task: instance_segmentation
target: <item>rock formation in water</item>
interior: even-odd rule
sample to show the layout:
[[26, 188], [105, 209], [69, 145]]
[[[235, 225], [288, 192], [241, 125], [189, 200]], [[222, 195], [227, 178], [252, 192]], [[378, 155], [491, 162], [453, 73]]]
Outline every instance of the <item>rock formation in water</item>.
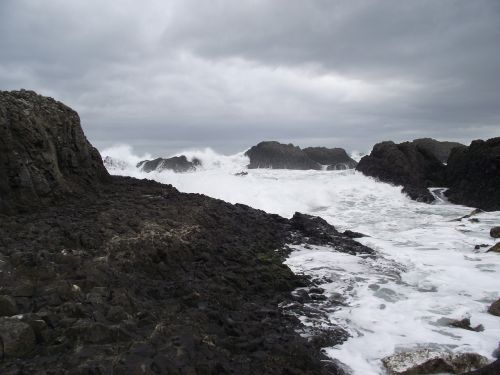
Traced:
[[359, 171], [368, 176], [378, 178], [380, 181], [404, 186], [403, 191], [409, 195], [412, 199], [425, 202], [433, 202], [434, 198], [427, 188], [433, 186], [444, 186], [445, 182], [445, 166], [432, 154], [425, 149], [408, 142], [397, 144], [390, 141], [375, 144], [370, 155], [362, 157], [356, 168]]
[[447, 171], [447, 181], [449, 189], [445, 194], [451, 202], [470, 206], [480, 208], [484, 210], [500, 210], [500, 136], [486, 141], [480, 140], [473, 141], [468, 147], [454, 148], [448, 160]]
[[49, 203], [69, 193], [75, 193], [92, 189], [98, 184], [107, 180], [109, 176], [102, 163], [99, 153], [86, 139], [81, 128], [78, 114], [67, 106], [50, 98], [42, 97], [31, 91], [22, 90], [13, 92], [0, 91], [0, 211], [14, 210], [41, 204]]
[[248, 168], [252, 169], [261, 168], [284, 169], [307, 170], [311, 169], [316, 170], [321, 170], [321, 165], [309, 158], [307, 154], [297, 146], [290, 144], [284, 144], [274, 141], [265, 141], [260, 143], [246, 151], [245, 155], [249, 157], [250, 161]]
[[431, 203], [434, 199], [427, 188], [432, 186], [437, 187], [449, 187], [445, 194], [451, 202], [470, 206], [490, 211], [495, 210], [500, 210], [500, 149], [500, 137], [485, 141], [479, 140], [472, 142], [470, 146], [460, 146], [452, 148], [447, 165], [443, 164], [434, 156], [435, 152], [426, 147], [419, 145], [419, 140], [397, 144], [393, 142], [383, 142], [375, 145], [370, 155], [362, 158], [356, 169], [366, 175], [377, 178], [381, 181], [404, 186], [403, 190], [413, 199]]
[[347, 155], [344, 149], [339, 148], [311, 147], [303, 149], [292, 144], [284, 144], [274, 141], [266, 141], [258, 144], [250, 149], [244, 154], [250, 158], [250, 163], [247, 167], [251, 169], [262, 168], [303, 170], [322, 170], [324, 165], [329, 170], [351, 169], [355, 167], [357, 163]]
[[458, 147], [463, 147], [464, 145], [458, 142], [440, 141], [430, 138], [422, 138], [418, 139], [414, 139], [411, 143], [429, 152], [435, 156], [439, 160], [443, 163], [447, 163], [450, 154], [453, 148]]
[[201, 165], [201, 161], [195, 157], [193, 160], [189, 161], [186, 156], [182, 155], [164, 159], [166, 158], [159, 158], [152, 160], [145, 160], [138, 163], [136, 167], [147, 173], [154, 171], [159, 172], [165, 170], [171, 170], [177, 173], [181, 173], [190, 171], [194, 171], [196, 167]]
[[385, 357], [382, 361], [389, 374], [394, 375], [436, 374], [441, 373], [464, 374], [464, 372], [478, 369], [488, 364], [488, 359], [475, 353], [459, 353], [457, 354], [446, 351], [427, 349], [421, 349], [417, 350], [397, 353], [388, 357]]
[[[300, 306], [301, 302], [290, 293], [299, 286], [321, 293], [308, 279], [294, 274], [282, 263], [291, 243], [331, 244], [335, 249], [353, 254], [372, 254], [372, 250], [338, 232], [321, 218], [297, 214], [290, 220], [242, 205], [233, 205], [198, 194], [182, 194], [171, 186], [149, 181], [108, 175], [96, 150], [86, 141], [75, 112], [55, 101], [29, 92], [1, 93], [0, 108], [1, 133], [0, 144], [2, 209], [0, 215], [0, 364], [2, 374], [45, 374], [49, 373], [88, 374], [277, 374], [342, 374], [342, 367], [324, 356], [311, 339], [307, 340], [296, 333], [301, 324], [292, 311], [279, 306]], [[346, 332], [336, 326], [328, 329], [329, 343], [345, 340]], [[315, 333], [322, 338], [320, 329]]]
[[351, 169], [356, 168], [357, 162], [348, 156], [345, 150], [341, 148], [310, 147], [303, 149], [304, 153], [311, 159], [322, 165], [328, 165], [327, 170], [332, 170]]

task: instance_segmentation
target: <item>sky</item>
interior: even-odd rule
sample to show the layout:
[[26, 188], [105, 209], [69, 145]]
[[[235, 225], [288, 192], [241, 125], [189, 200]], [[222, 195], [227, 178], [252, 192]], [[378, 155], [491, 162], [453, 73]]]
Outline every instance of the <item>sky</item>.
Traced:
[[423, 137], [464, 142], [500, 136], [500, 0], [380, 0], [237, 0], [150, 0], [146, 1], [64, 0], [0, 0], [0, 90], [30, 89], [63, 102], [79, 112], [87, 138], [100, 149], [117, 144], [130, 144], [137, 152], [149, 152], [156, 156], [167, 156], [185, 149], [207, 147], [228, 154], [246, 149], [263, 140], [274, 140], [306, 146], [342, 147], [347, 150], [370, 151], [374, 143], [385, 140], [400, 141]]

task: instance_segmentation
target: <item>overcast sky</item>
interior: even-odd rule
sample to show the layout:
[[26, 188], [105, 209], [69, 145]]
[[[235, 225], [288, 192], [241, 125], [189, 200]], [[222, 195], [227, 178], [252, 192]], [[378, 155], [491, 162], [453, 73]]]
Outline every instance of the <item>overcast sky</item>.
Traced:
[[224, 153], [240, 151], [262, 140], [293, 142], [301, 146], [318, 145], [343, 147], [349, 150], [369, 151], [375, 142], [392, 139], [398, 141], [428, 136], [444, 140], [456, 140], [468, 143], [473, 139], [500, 136], [500, 0], [389, 1], [361, 0], [336, 1], [332, 0], [150, 0], [146, 1], [62, 0], [0, 0], [0, 89], [31, 89], [62, 101], [79, 112], [87, 138], [100, 149], [118, 143], [131, 144], [137, 151], [166, 156], [182, 149], [208, 146]]

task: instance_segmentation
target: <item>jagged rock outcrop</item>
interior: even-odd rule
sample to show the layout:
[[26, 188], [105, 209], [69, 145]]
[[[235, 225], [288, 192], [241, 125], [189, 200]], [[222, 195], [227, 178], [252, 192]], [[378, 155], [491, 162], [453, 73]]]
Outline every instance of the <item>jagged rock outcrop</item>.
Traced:
[[303, 148], [304, 153], [311, 159], [322, 165], [328, 165], [327, 170], [334, 170], [351, 169], [356, 167], [357, 163], [356, 161], [349, 157], [344, 149], [340, 148], [313, 147]]
[[164, 159], [166, 158], [159, 158], [152, 160], [145, 160], [138, 163], [136, 167], [147, 173], [154, 171], [171, 170], [177, 173], [181, 173], [195, 170], [197, 166], [201, 166], [201, 162], [199, 159], [195, 158], [189, 161], [186, 156], [182, 155]]
[[310, 169], [317, 170], [321, 170], [321, 165], [309, 158], [307, 154], [297, 146], [290, 144], [284, 144], [274, 141], [265, 141], [260, 143], [246, 151], [245, 155], [249, 157], [250, 161], [248, 168], [252, 169], [261, 168], [284, 169], [306, 170]]
[[467, 147], [454, 148], [449, 158], [446, 172], [449, 189], [445, 194], [451, 202], [479, 208], [490, 211], [495, 210], [500, 210], [500, 136], [486, 141], [480, 140], [474, 141]]
[[425, 202], [433, 202], [434, 198], [427, 188], [433, 186], [445, 186], [445, 167], [436, 157], [426, 150], [409, 142], [398, 144], [390, 141], [377, 143], [373, 148], [372, 152], [368, 156], [364, 156], [357, 165], [356, 169], [366, 175], [377, 178], [381, 181], [404, 186], [403, 191], [409, 195], [412, 199]]
[[459, 353], [457, 354], [445, 351], [426, 349], [421, 349], [417, 350], [397, 353], [381, 360], [390, 375], [404, 375], [427, 374], [445, 373], [462, 374], [467, 371], [475, 370], [488, 364], [488, 359], [475, 353]]
[[414, 139], [411, 143], [427, 151], [435, 156], [439, 160], [443, 163], [446, 163], [453, 148], [458, 147], [464, 147], [464, 145], [458, 142], [440, 141], [430, 138], [421, 138], [419, 139]]
[[0, 212], [11, 212], [48, 203], [69, 193], [81, 193], [106, 180], [109, 176], [96, 149], [88, 142], [81, 128], [78, 114], [67, 106], [51, 98], [41, 96], [32, 91], [20, 90], [22, 91], [0, 91]]
[[[373, 251], [347, 237], [319, 218], [297, 214], [290, 220], [242, 205], [234, 205], [198, 194], [182, 194], [171, 186], [149, 181], [108, 175], [97, 152], [88, 144], [79, 126], [76, 113], [61, 104], [30, 92], [2, 93], [1, 122], [0, 154], [2, 165], [2, 196], [4, 207], [15, 207], [26, 198], [60, 197], [37, 210], [0, 212], [0, 309], [1, 372], [7, 374], [67, 373], [72, 375], [91, 374], [256, 374], [342, 374], [341, 366], [325, 357], [311, 341], [296, 334], [301, 322], [283, 308], [292, 302], [291, 292], [298, 287], [314, 286], [308, 279], [294, 274], [282, 263], [289, 243], [334, 244], [337, 251], [369, 255]], [[328, 332], [329, 341], [344, 340], [345, 332]], [[23, 195], [18, 191], [20, 174], [23, 179]], [[41, 178], [47, 179], [41, 191], [39, 186]]]

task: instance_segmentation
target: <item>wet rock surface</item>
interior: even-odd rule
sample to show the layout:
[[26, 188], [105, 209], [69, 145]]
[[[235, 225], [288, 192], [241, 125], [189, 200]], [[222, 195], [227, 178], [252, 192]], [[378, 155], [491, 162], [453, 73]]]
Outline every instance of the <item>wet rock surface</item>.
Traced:
[[496, 227], [491, 228], [490, 232], [490, 236], [494, 238], [500, 238], [500, 226], [496, 226]]
[[447, 175], [447, 181], [449, 188], [445, 194], [451, 202], [480, 208], [487, 211], [500, 210], [500, 172], [500, 137], [490, 139], [486, 141], [478, 140], [474, 141], [467, 147], [454, 148], [448, 160], [446, 171]]
[[499, 316], [500, 318], [500, 299], [498, 299], [498, 300], [492, 303], [488, 309], [488, 312], [493, 315]]
[[470, 318], [456, 319], [444, 318], [440, 318], [437, 323], [443, 325], [458, 328], [467, 330], [471, 331], [480, 332], [484, 331], [484, 328], [482, 324], [480, 324], [474, 327], [471, 324]]
[[376, 144], [370, 154], [361, 159], [356, 168], [359, 171], [368, 176], [378, 178], [380, 181], [404, 186], [403, 192], [407, 193], [412, 199], [429, 203], [435, 200], [427, 188], [433, 186], [445, 186], [445, 167], [435, 156], [425, 149], [408, 142], [397, 144], [389, 141]]
[[163, 159], [165, 158], [159, 158], [152, 160], [145, 160], [138, 163], [136, 167], [147, 173], [154, 171], [159, 172], [165, 170], [171, 170], [177, 173], [181, 173], [195, 170], [197, 166], [201, 166], [201, 161], [195, 158], [191, 161], [187, 159], [184, 155]]
[[[470, 146], [462, 146], [452, 147], [448, 158], [446, 167], [442, 162], [441, 151], [436, 151], [435, 147], [419, 140], [397, 144], [393, 142], [383, 142], [375, 145], [370, 155], [363, 157], [360, 161], [356, 169], [366, 175], [377, 178], [381, 181], [403, 186], [403, 192], [415, 200], [430, 203], [435, 200], [427, 187], [448, 187], [444, 194], [453, 203], [475, 207], [489, 211], [500, 210], [500, 152], [500, 138], [493, 138], [486, 141], [478, 140], [472, 142]], [[449, 144], [445, 150], [450, 149]]]
[[488, 364], [487, 358], [474, 353], [461, 353], [457, 354], [429, 349], [419, 349], [419, 350], [397, 353], [381, 360], [390, 375], [411, 375], [430, 374], [447, 373], [460, 374], [483, 367]]

